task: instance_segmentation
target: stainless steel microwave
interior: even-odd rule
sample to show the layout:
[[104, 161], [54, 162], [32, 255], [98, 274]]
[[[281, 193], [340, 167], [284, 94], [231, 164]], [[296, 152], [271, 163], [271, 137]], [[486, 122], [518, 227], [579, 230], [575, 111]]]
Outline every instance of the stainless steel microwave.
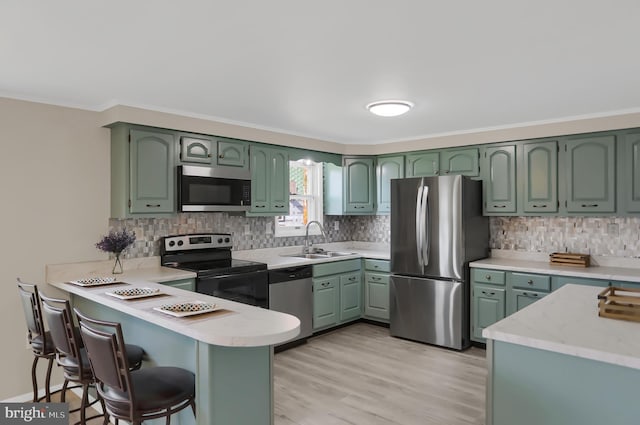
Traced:
[[178, 202], [179, 210], [185, 212], [249, 211], [251, 204], [251, 179], [249, 170], [240, 168], [228, 167], [184, 166], [178, 166]]

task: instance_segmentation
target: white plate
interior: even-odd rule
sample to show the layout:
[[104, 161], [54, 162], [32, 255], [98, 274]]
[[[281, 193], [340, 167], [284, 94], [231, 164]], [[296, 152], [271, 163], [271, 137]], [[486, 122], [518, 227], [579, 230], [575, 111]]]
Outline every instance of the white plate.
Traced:
[[191, 301], [172, 304], [166, 304], [152, 309], [176, 317], [183, 317], [207, 313], [215, 311], [219, 309], [216, 304], [208, 303], [200, 301]]
[[160, 290], [156, 288], [141, 287], [133, 287], [135, 288], [120, 289], [107, 292], [105, 294], [113, 297], [126, 300], [142, 298], [155, 296], [163, 294]]
[[108, 285], [118, 283], [124, 283], [122, 282], [118, 282], [116, 278], [112, 277], [93, 277], [95, 278], [90, 278], [74, 280], [67, 282], [72, 284], [85, 287], [92, 286]]

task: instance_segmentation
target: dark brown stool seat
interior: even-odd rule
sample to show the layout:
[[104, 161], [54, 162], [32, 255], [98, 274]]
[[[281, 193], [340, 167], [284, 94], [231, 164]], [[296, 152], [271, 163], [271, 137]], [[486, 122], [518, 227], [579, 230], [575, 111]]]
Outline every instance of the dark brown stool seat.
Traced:
[[[97, 384], [96, 388], [104, 403], [107, 413], [115, 418], [117, 425], [119, 418], [128, 421], [135, 425], [141, 424], [145, 420], [162, 417], [166, 417], [166, 423], [170, 424], [170, 415], [190, 406], [195, 416], [195, 377], [193, 373], [185, 369], [174, 367], [152, 367], [131, 371], [128, 367], [127, 347], [124, 343], [121, 325], [119, 323], [96, 320], [88, 317], [75, 309], [76, 314], [79, 319], [80, 331]], [[105, 424], [109, 421], [105, 415]]]
[[[33, 391], [33, 402], [37, 402], [43, 399], [47, 402], [51, 402], [50, 380], [52, 367], [55, 356], [55, 348], [49, 331], [45, 331], [42, 313], [41, 302], [38, 290], [36, 285], [23, 282], [18, 278], [17, 283], [19, 293], [25, 316], [27, 327], [27, 335], [34, 357], [32, 364], [31, 376]], [[45, 397], [38, 398], [37, 365], [40, 358], [48, 359], [48, 363], [45, 378]]]

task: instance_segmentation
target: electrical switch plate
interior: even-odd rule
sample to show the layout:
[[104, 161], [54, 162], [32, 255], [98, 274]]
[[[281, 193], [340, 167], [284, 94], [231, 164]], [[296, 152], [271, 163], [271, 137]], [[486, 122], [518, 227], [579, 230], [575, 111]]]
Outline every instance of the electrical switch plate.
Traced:
[[245, 224], [244, 227], [244, 234], [247, 235], [251, 233], [250, 226], [249, 224]]
[[272, 230], [273, 223], [271, 221], [267, 221], [266, 224], [266, 228], [265, 233], [268, 234], [272, 234], [273, 232], [273, 228]]
[[337, 231], [339, 230], [339, 223], [340, 222], [336, 221], [334, 223], [334, 230]]

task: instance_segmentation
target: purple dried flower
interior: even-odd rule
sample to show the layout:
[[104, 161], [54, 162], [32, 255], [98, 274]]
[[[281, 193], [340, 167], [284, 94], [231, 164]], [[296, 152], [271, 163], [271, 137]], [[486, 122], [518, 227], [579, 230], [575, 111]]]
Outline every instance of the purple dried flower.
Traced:
[[136, 241], [136, 237], [134, 232], [129, 233], [125, 228], [120, 231], [111, 230], [108, 235], [104, 236], [96, 245], [96, 249], [97, 248], [103, 251], [118, 254]]

